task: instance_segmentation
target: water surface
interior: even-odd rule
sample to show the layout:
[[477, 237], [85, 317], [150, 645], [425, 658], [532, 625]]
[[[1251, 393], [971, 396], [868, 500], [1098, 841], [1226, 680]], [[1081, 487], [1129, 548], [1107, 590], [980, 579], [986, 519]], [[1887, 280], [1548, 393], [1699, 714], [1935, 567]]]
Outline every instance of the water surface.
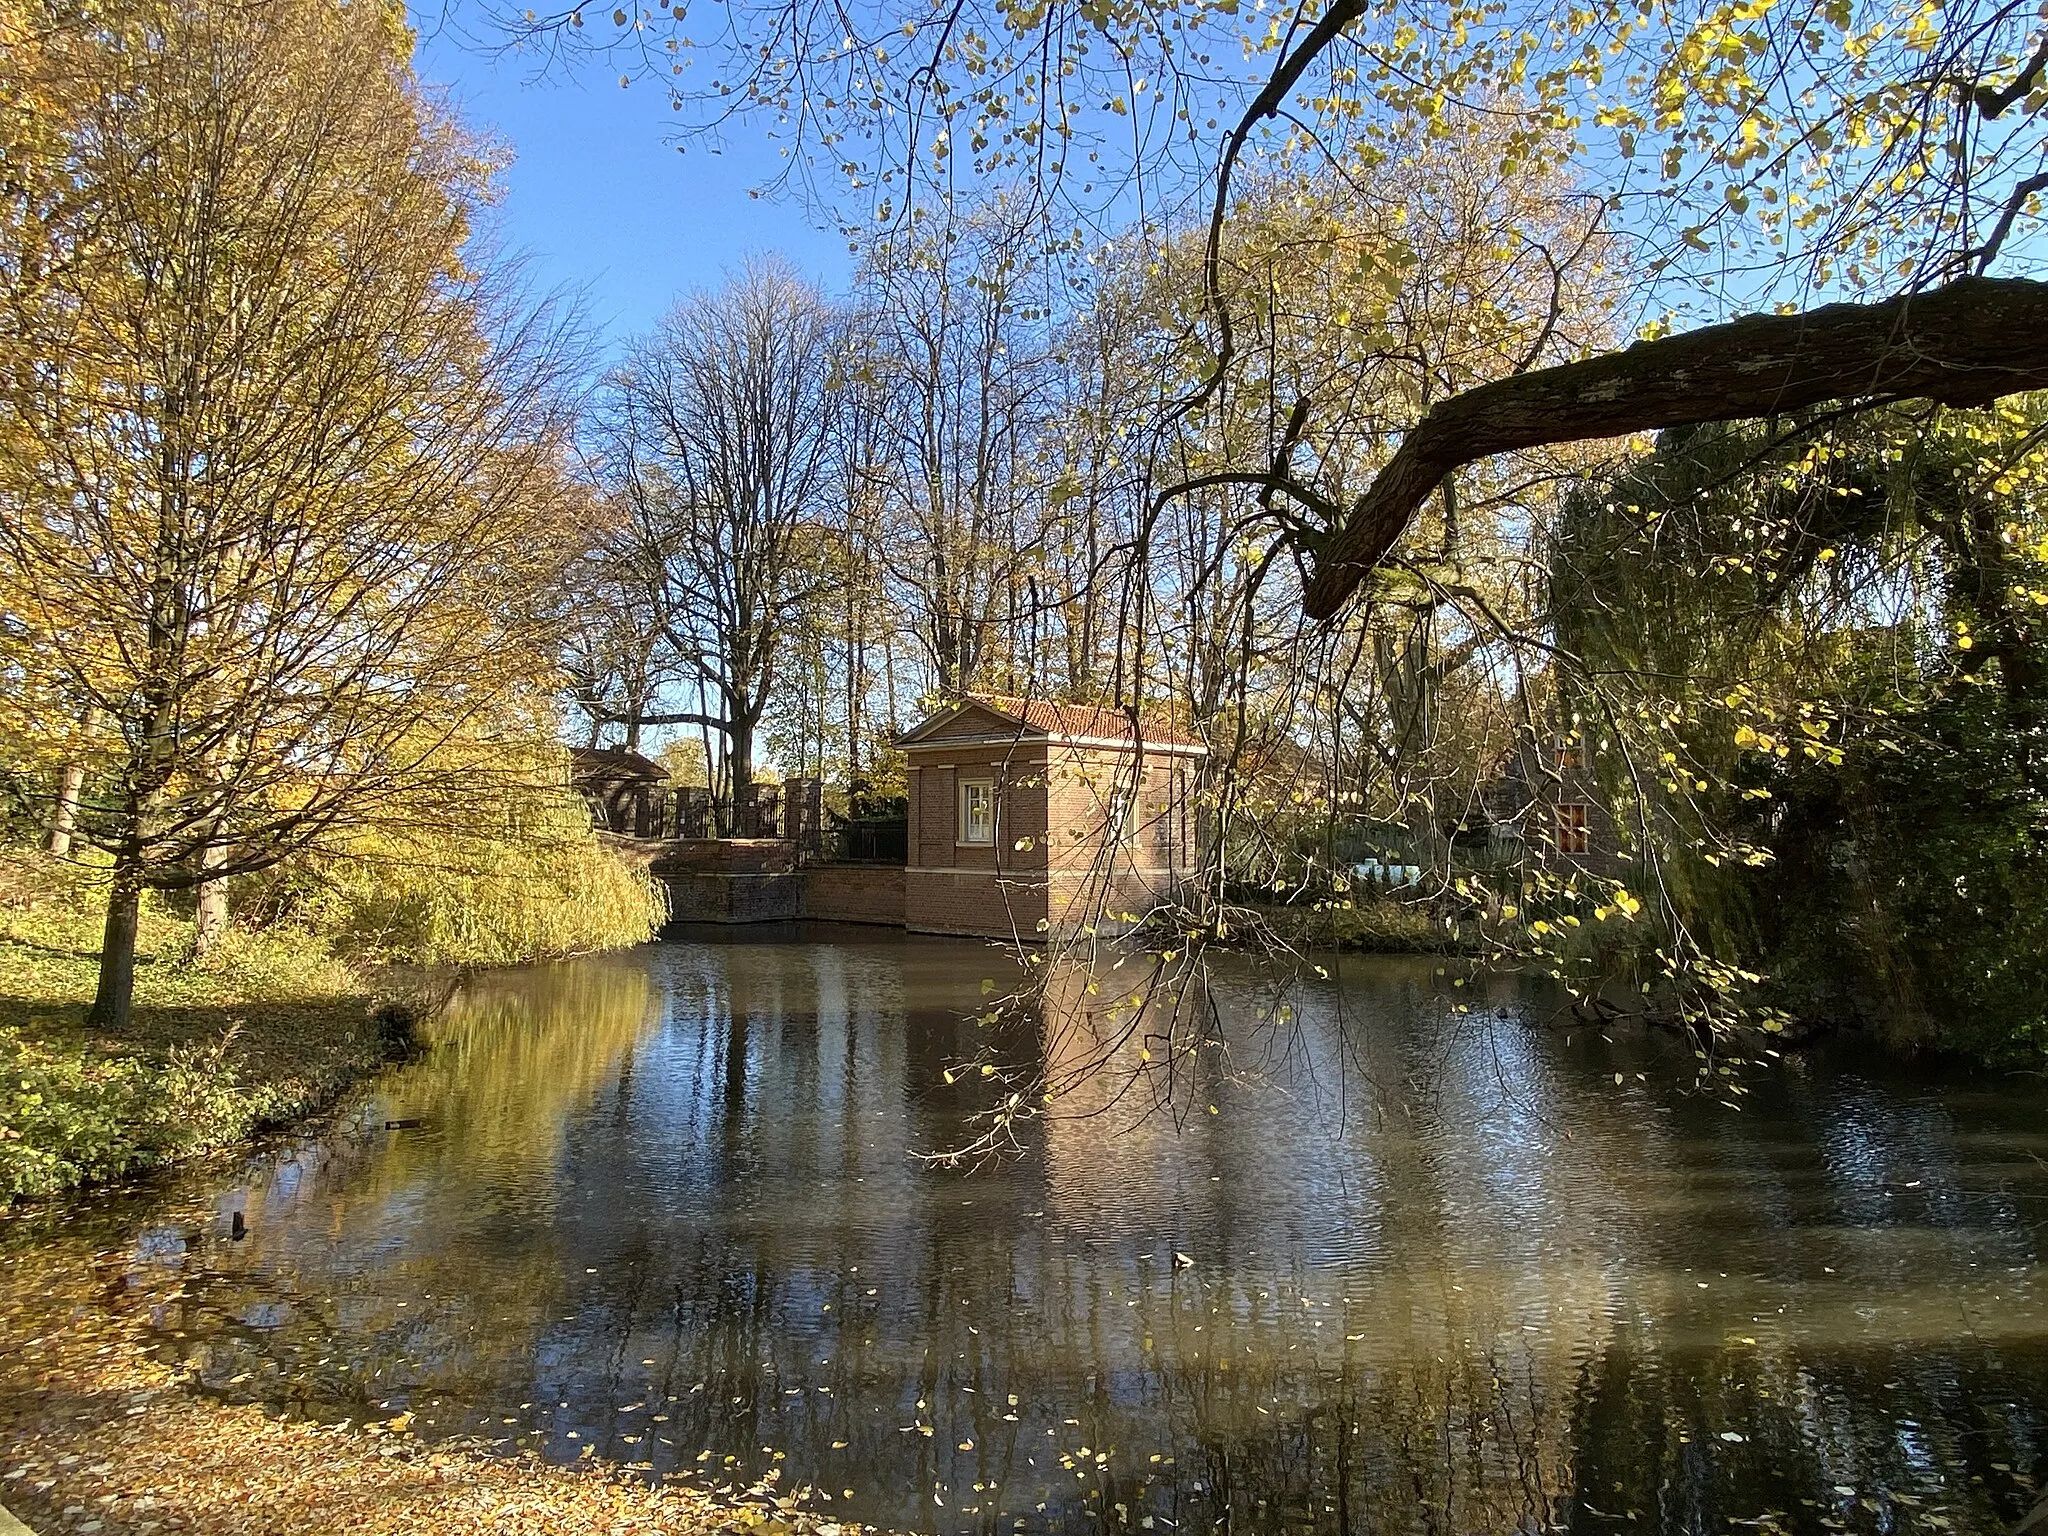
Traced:
[[[215, 1392], [337, 1419], [412, 1414], [412, 1432], [794, 1490], [845, 1517], [915, 1530], [1591, 1531], [1998, 1531], [2025, 1511], [2048, 1468], [2048, 1299], [2040, 1253], [2048, 1199], [2048, 1091], [2037, 1081], [1795, 1061], [1762, 1078], [1739, 1112], [1682, 1092], [1666, 1050], [1558, 1023], [1504, 980], [1454, 989], [1429, 961], [1355, 960], [1288, 993], [1282, 1015], [1249, 967], [1216, 986], [1224, 1044], [1176, 1076], [1134, 1078], [1135, 1036], [996, 1166], [936, 1167], [918, 1155], [962, 1144], [995, 1090], [970, 1065], [990, 1032], [971, 1018], [1004, 963], [983, 945], [845, 928], [745, 930], [475, 982], [435, 1026], [432, 1051], [388, 1076], [358, 1115], [213, 1187], [211, 1231], [162, 1226], [145, 1190], [123, 1205], [136, 1265], [182, 1267], [184, 1300], [159, 1315], [161, 1344]], [[1000, 1052], [1082, 1060], [1106, 1035], [1008, 1030]]]

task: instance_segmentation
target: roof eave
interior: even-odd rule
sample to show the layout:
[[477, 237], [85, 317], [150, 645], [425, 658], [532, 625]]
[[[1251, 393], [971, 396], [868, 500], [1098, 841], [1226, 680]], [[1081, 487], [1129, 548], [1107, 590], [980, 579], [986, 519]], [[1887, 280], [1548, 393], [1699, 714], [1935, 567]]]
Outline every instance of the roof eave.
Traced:
[[[898, 750], [959, 745], [985, 745], [1027, 740], [1056, 745], [1130, 751], [1133, 743], [1128, 736], [1109, 737], [1053, 732], [1001, 709], [983, 699], [967, 698], [934, 713], [909, 731], [893, 739], [891, 745]], [[926, 740], [930, 732], [959, 717], [972, 708], [1013, 724], [1013, 730], [969, 736], [947, 737], [935, 742]], [[1140, 742], [1145, 752], [1200, 757], [1209, 755], [1204, 744], [1172, 739], [1141, 737]]]
[[[918, 740], [908, 736], [898, 738], [894, 744], [900, 750], [939, 750], [956, 747], [1022, 744], [1074, 747], [1129, 752], [1135, 747], [1130, 738], [1093, 737], [1052, 733], [1026, 723], [1013, 732], [967, 736], [952, 736], [931, 740]], [[1201, 744], [1142, 737], [1135, 745], [1148, 754], [1202, 757], [1208, 755], [1208, 748]]]

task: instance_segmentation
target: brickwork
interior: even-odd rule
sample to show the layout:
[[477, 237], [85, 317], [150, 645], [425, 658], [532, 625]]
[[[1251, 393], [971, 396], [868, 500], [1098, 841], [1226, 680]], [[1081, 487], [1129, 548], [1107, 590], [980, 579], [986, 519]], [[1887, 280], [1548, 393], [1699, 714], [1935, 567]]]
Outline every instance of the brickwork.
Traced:
[[1053, 753], [1047, 770], [1050, 867], [1055, 870], [1095, 868], [1106, 843], [1116, 842], [1119, 862], [1143, 870], [1185, 870], [1194, 864], [1193, 765], [1183, 758], [1147, 758], [1142, 775], [1136, 779], [1129, 756], [1113, 752], [1070, 749]]
[[[905, 923], [915, 931], [1031, 938], [1053, 926], [1096, 921], [1103, 910], [1141, 912], [1155, 906], [1196, 859], [1192, 797], [1199, 742], [1148, 726], [1141, 774], [1127, 718], [1097, 705], [985, 698], [962, 702], [901, 739], [909, 767], [911, 831], [904, 900]], [[976, 782], [989, 785], [994, 805], [994, 832], [985, 841], [966, 835], [981, 805], [965, 793]]]
[[[1617, 878], [1627, 875], [1631, 862], [1610, 797], [1589, 764], [1590, 755], [1582, 738], [1562, 733], [1541, 753], [1526, 743], [1518, 752], [1507, 788], [1507, 811], [1519, 814], [1523, 840], [1538, 859], [1556, 869], [1579, 869], [1598, 877]], [[1583, 829], [1578, 839], [1572, 835], [1575, 828]]]
[[[796, 870], [792, 844], [763, 840], [699, 840], [668, 843], [651, 868], [668, 886], [676, 920], [748, 923], [796, 918], [898, 924], [920, 932], [1034, 939], [1049, 928], [1090, 924], [1115, 929], [1119, 913], [1143, 914], [1168, 898], [1195, 858], [1194, 788], [1198, 747], [1147, 749], [1140, 775], [1129, 747], [1090, 738], [1057, 738], [976, 706], [905, 742], [909, 773], [908, 868], [822, 865]], [[969, 818], [962, 785], [987, 785]], [[1064, 704], [1053, 711], [1063, 720], [1076, 712], [1095, 722], [1099, 711]]]
[[904, 926], [906, 919], [906, 871], [900, 867], [848, 865], [817, 865], [803, 870], [800, 879], [799, 909], [802, 917], [819, 920]]
[[777, 840], [751, 839], [701, 839], [667, 843], [649, 865], [650, 871], [666, 885], [672, 922], [743, 923], [790, 920], [798, 915], [799, 895], [793, 845]]
[[[942, 740], [911, 756], [909, 774], [913, 839], [905, 886], [904, 921], [912, 931], [1002, 937], [1037, 934], [1046, 914], [1044, 888], [1044, 747], [1016, 741], [977, 744]], [[963, 782], [986, 780], [994, 791], [995, 821], [992, 841], [981, 846], [961, 841], [961, 786]]]
[[[1030, 743], [941, 745], [921, 750], [910, 759], [909, 787], [912, 867], [984, 870], [988, 872], [1043, 868], [1046, 795], [1045, 753], [1041, 744], [1034, 752]], [[996, 817], [993, 842], [977, 845], [961, 841], [960, 785], [972, 781], [987, 781], [995, 793]]]
[[905, 871], [904, 926], [916, 932], [1008, 938], [1014, 935], [1033, 940], [1043, 931], [1039, 924], [1047, 916], [1045, 876], [1042, 871], [1005, 873], [965, 870], [928, 870], [911, 868]]
[[787, 873], [795, 869], [795, 849], [793, 844], [777, 839], [699, 839], [667, 842], [650, 864], [651, 871], [660, 878], [690, 874], [713, 875], [761, 875]]
[[793, 872], [764, 874], [728, 874], [683, 872], [662, 876], [670, 901], [671, 922], [747, 923], [794, 920], [799, 914], [799, 875]]
[[[1193, 764], [1186, 756], [1147, 757], [1142, 779], [1134, 788], [1131, 754], [1110, 748], [1020, 742], [994, 744], [940, 739], [919, 743], [910, 756], [912, 843], [904, 906], [906, 924], [916, 931], [1031, 937], [1051, 926], [1102, 922], [1105, 913], [1143, 912], [1163, 900], [1194, 859]], [[997, 817], [995, 842], [978, 846], [961, 841], [961, 784], [986, 779], [996, 790]]]

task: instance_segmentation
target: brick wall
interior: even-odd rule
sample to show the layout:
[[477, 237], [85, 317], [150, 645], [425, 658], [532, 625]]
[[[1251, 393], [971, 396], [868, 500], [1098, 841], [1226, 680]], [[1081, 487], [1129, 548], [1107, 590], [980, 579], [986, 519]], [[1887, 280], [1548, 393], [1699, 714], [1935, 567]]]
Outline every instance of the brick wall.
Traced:
[[904, 925], [916, 932], [1007, 938], [1015, 935], [1034, 940], [1042, 931], [1040, 923], [1047, 916], [1045, 875], [1041, 872], [996, 873], [992, 871], [910, 869], [905, 872]]
[[847, 865], [819, 865], [803, 870], [800, 881], [799, 915], [815, 920], [904, 925], [906, 912], [905, 869], [897, 867]]
[[[1000, 871], [1044, 869], [1047, 808], [1044, 748], [1027, 744], [939, 745], [910, 753], [910, 864], [912, 868]], [[994, 844], [961, 844], [959, 785], [967, 780], [988, 780], [995, 788], [997, 817]]]
[[[904, 922], [912, 931], [1003, 938], [1036, 938], [1047, 915], [1046, 883], [1048, 792], [1044, 743], [1021, 742], [971, 745], [936, 742], [930, 748], [910, 754], [912, 844], [905, 885]], [[959, 784], [970, 779], [987, 779], [996, 790], [995, 842], [990, 845], [961, 844]]]
[[796, 873], [732, 874], [682, 872], [661, 877], [669, 895], [671, 922], [745, 923], [793, 920], [799, 913], [799, 877]]
[[[1047, 924], [1094, 923], [1104, 910], [1143, 912], [1163, 898], [1193, 860], [1192, 765], [1186, 758], [1147, 755], [1142, 776], [1134, 787], [1131, 756], [1113, 749], [935, 742], [911, 751], [911, 838], [904, 906], [906, 924], [915, 931], [1033, 937]], [[994, 846], [960, 844], [960, 783], [982, 777], [996, 785], [998, 819]], [[1136, 789], [1131, 811], [1119, 818], [1112, 813]], [[1122, 828], [1112, 847], [1106, 839], [1114, 819]]]
[[660, 877], [688, 874], [751, 875], [785, 873], [795, 868], [795, 846], [779, 839], [697, 839], [664, 843], [650, 865], [653, 873]]
[[793, 845], [779, 840], [704, 839], [665, 843], [649, 870], [664, 882], [669, 896], [671, 922], [741, 923], [790, 920], [797, 916], [799, 897]]
[[1085, 869], [1097, 865], [1117, 804], [1130, 799], [1130, 810], [1119, 819], [1117, 861], [1143, 871], [1188, 869], [1193, 863], [1192, 764], [1185, 758], [1147, 755], [1141, 776], [1134, 773], [1130, 756], [1109, 751], [1072, 749], [1054, 753], [1047, 770], [1053, 869]]

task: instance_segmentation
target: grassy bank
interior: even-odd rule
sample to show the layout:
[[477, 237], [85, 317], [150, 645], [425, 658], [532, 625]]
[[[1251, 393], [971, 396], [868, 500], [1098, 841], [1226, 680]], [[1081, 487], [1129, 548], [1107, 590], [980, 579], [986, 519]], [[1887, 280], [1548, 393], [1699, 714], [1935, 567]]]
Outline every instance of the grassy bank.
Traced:
[[1370, 896], [1356, 899], [1285, 904], [1250, 901], [1245, 903], [1276, 935], [1301, 948], [1322, 951], [1385, 953], [1455, 953], [1465, 948], [1457, 935], [1423, 905]]
[[661, 888], [603, 847], [579, 811], [548, 803], [516, 835], [445, 832], [369, 841], [345, 854], [302, 860], [228, 887], [235, 909], [273, 914], [267, 925], [236, 924], [202, 962], [193, 959], [193, 923], [153, 894], [143, 904], [133, 1018], [120, 1030], [86, 1029], [85, 1016], [96, 987], [105, 895], [93, 865], [62, 862], [22, 847], [0, 848], [0, 1204], [137, 1172], [227, 1145], [323, 1108], [402, 1043], [394, 1023], [417, 1011], [420, 969], [517, 964], [628, 946], [651, 938], [666, 914]]
[[355, 973], [302, 931], [234, 932], [203, 966], [190, 963], [191, 924], [153, 902], [145, 908], [134, 1017], [122, 1033], [87, 1032], [83, 1021], [97, 978], [98, 918], [90, 892], [56, 880], [24, 891], [19, 865], [0, 915], [0, 1200], [51, 1194], [78, 1184], [135, 1172], [236, 1142], [262, 1128], [319, 1110], [387, 1055], [369, 989]]
[[148, 1330], [149, 1312], [181, 1287], [178, 1273], [137, 1277], [117, 1255], [99, 1255], [82, 1239], [64, 1237], [23, 1245], [0, 1233], [11, 1282], [0, 1297], [0, 1501], [39, 1531], [98, 1536], [252, 1536], [261, 1533], [439, 1536], [467, 1533], [759, 1533], [842, 1530], [779, 1499], [737, 1508], [702, 1490], [592, 1464], [572, 1469], [419, 1442], [390, 1423], [334, 1427], [279, 1421], [255, 1406], [225, 1407], [192, 1394]]

